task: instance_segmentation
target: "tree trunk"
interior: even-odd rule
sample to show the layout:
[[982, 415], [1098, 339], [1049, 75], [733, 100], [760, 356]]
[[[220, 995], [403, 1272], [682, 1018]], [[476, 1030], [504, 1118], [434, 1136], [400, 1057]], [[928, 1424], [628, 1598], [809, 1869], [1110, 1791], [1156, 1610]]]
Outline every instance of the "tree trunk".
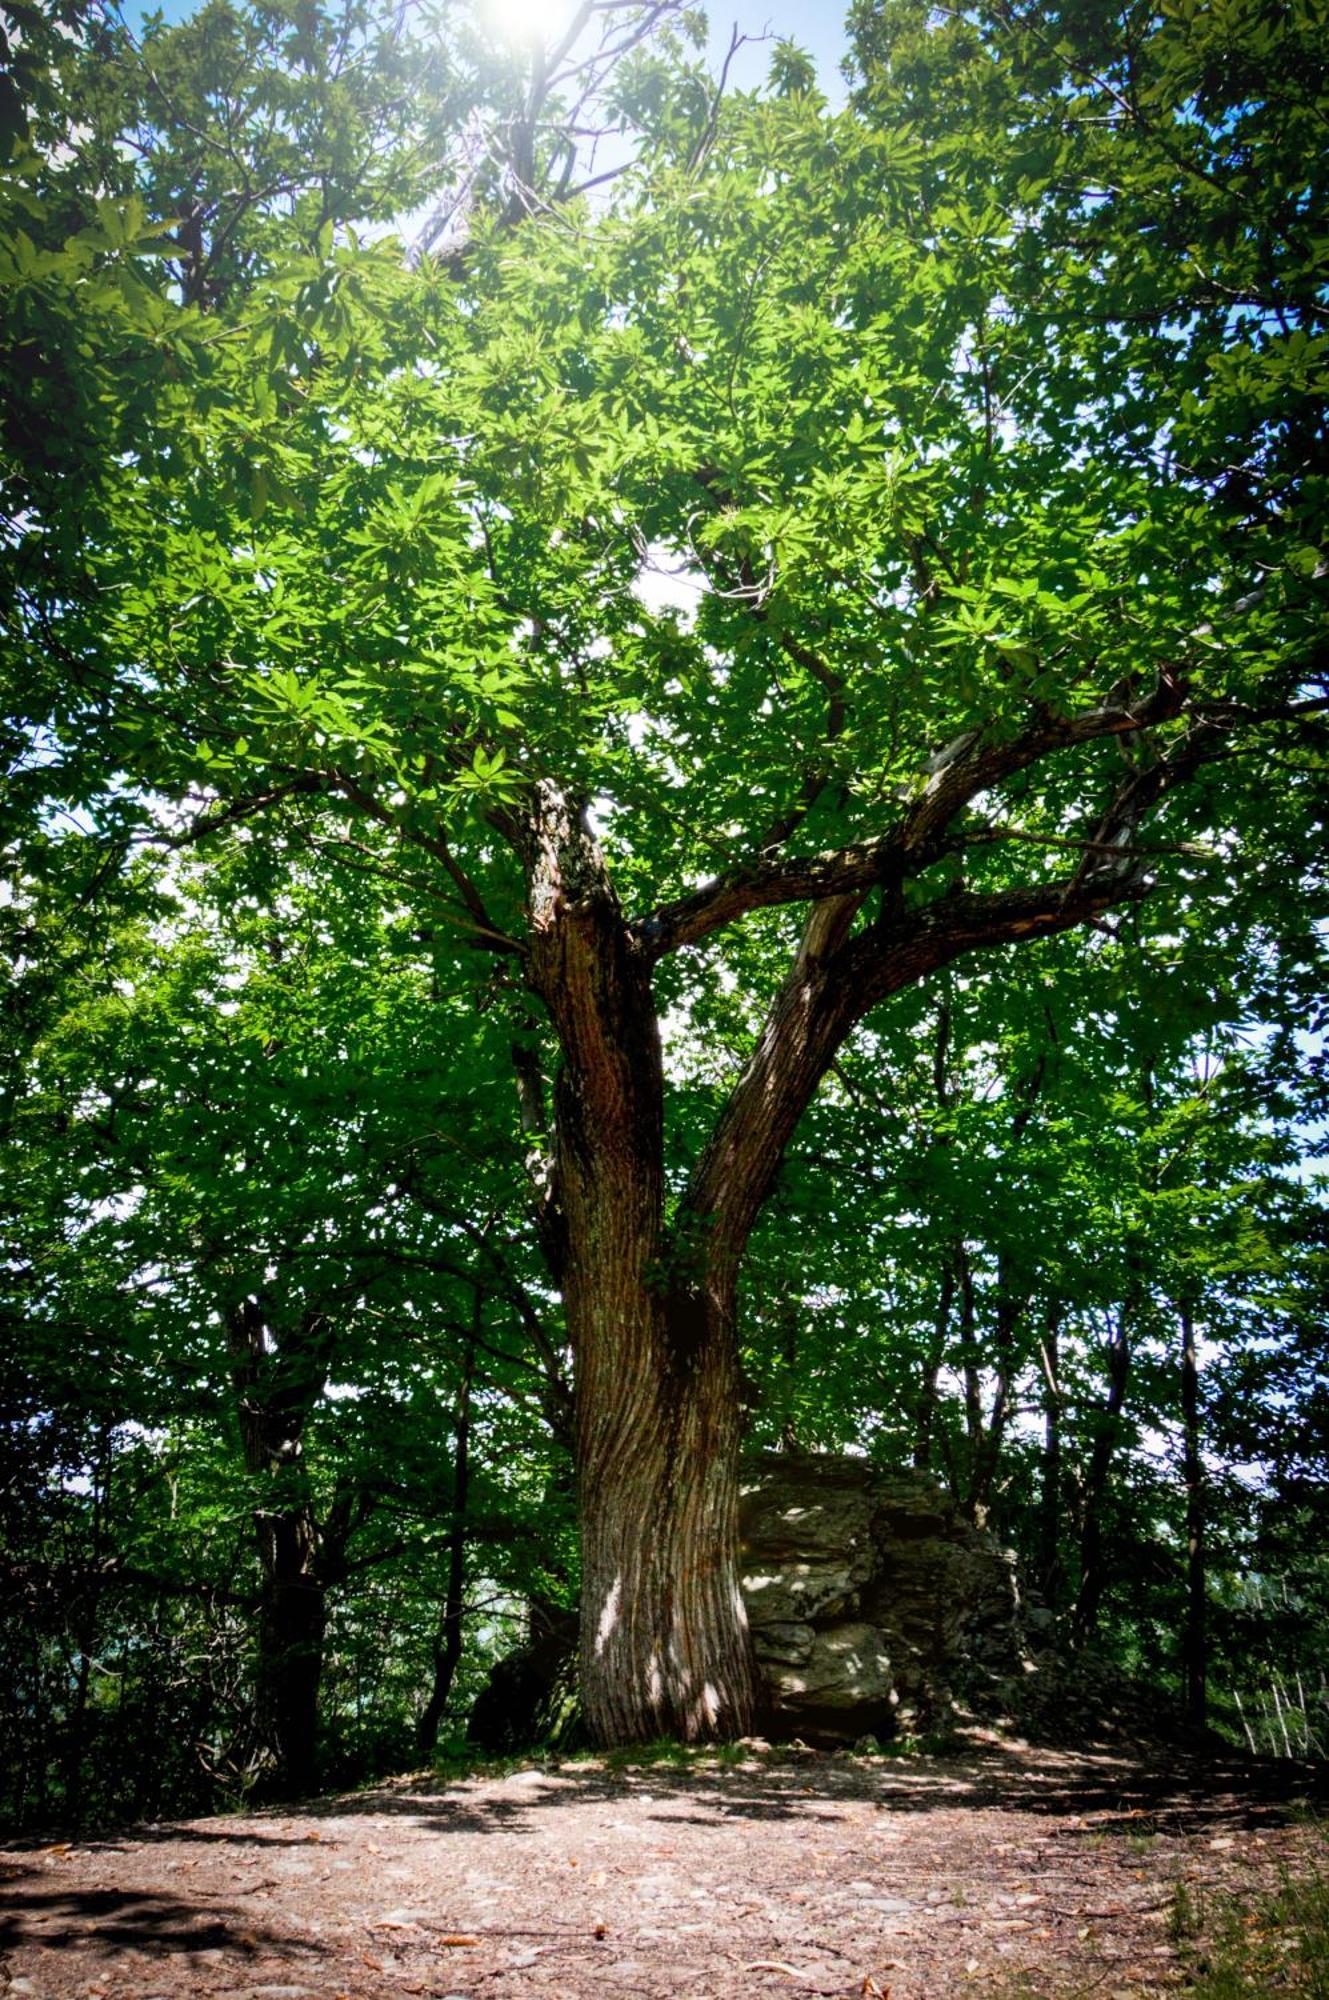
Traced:
[[731, 1313], [723, 1318], [694, 1295], [621, 1297], [607, 1309], [602, 1286], [597, 1299], [580, 1301], [569, 1317], [580, 1333], [579, 1480], [582, 1527], [582, 1690], [588, 1723], [595, 1740], [614, 1744], [670, 1736], [692, 1741], [743, 1734], [753, 1726], [755, 1675], [737, 1562], [738, 1462], [740, 1439], [739, 1380]]
[[[1084, 867], [1067, 882], [985, 898], [960, 894], [911, 912], [904, 896], [905, 875], [926, 863], [954, 813], [1005, 767], [963, 740], [937, 763], [892, 852], [826, 887], [819, 862], [789, 864], [811, 870], [810, 888], [776, 900], [811, 899], [800, 943], [747, 1062], [697, 1163], [671, 1232], [664, 1227], [663, 1074], [651, 976], [656, 960], [760, 902], [762, 883], [738, 871], [630, 925], [625, 922], [585, 805], [547, 777], [534, 780], [520, 808], [497, 818], [522, 855], [529, 904], [525, 980], [548, 1012], [562, 1055], [555, 1093], [551, 1192], [561, 1220], [557, 1268], [577, 1371], [577, 1453], [583, 1541], [582, 1650], [584, 1704], [591, 1733], [603, 1742], [633, 1741], [669, 1730], [687, 1739], [743, 1733], [752, 1722], [756, 1676], [739, 1584], [737, 1513], [740, 1389], [734, 1309], [740, 1261], [791, 1136], [846, 1036], [871, 1007], [966, 953], [994, 942], [1052, 934], [1100, 913], [1134, 891], [1128, 872]], [[878, 886], [881, 908], [856, 934], [855, 921]]]
[[308, 1505], [295, 1498], [289, 1507], [260, 1510], [255, 1517], [264, 1577], [258, 1617], [258, 1658], [256, 1674], [256, 1718], [259, 1732], [274, 1753], [276, 1768], [267, 1790], [275, 1797], [296, 1798], [316, 1789], [318, 1708], [327, 1617], [326, 1591], [313, 1566], [317, 1550], [317, 1529]]
[[[464, 1624], [466, 1521], [469, 1486], [469, 1457], [471, 1402], [475, 1357], [475, 1338], [466, 1347], [455, 1434], [452, 1519], [448, 1539], [448, 1571], [443, 1610], [434, 1644], [433, 1677], [429, 1696], [416, 1724], [417, 1752], [423, 1760], [432, 1757], [461, 1654]], [[475, 1297], [475, 1332], [478, 1336], [483, 1294], [478, 1288]]]
[[1188, 1307], [1181, 1313], [1181, 1393], [1183, 1420], [1183, 1466], [1186, 1503], [1187, 1588], [1182, 1650], [1185, 1710], [1189, 1721], [1197, 1728], [1205, 1727], [1207, 1707], [1206, 1551], [1205, 1546], [1205, 1475], [1200, 1446], [1199, 1374], [1193, 1317]]
[[1063, 1573], [1061, 1556], [1062, 1404], [1059, 1333], [1063, 1310], [1059, 1302], [1048, 1309], [1042, 1344], [1044, 1383], [1044, 1443], [1041, 1472], [1038, 1535], [1038, 1573], [1040, 1586], [1051, 1611], [1058, 1611], [1062, 1593]]
[[986, 1423], [982, 1420], [981, 1393], [978, 1399], [978, 1427], [973, 1442], [969, 1487], [966, 1498], [966, 1513], [977, 1526], [989, 1525], [1003, 1448], [1012, 1407], [1012, 1395], [1020, 1360], [1015, 1337], [1028, 1302], [1026, 1298], [1014, 1296], [1008, 1288], [1003, 1259], [999, 1271], [992, 1350], [994, 1383], [992, 1404]]
[[928, 1350], [924, 1358], [918, 1395], [915, 1406], [912, 1463], [916, 1470], [928, 1471], [932, 1468], [934, 1439], [938, 1414], [938, 1380], [944, 1356], [956, 1286], [956, 1277], [954, 1263], [949, 1258], [943, 1268], [937, 1311]]
[[561, 1278], [568, 1334], [576, 1358], [578, 1487], [582, 1535], [581, 1678], [584, 1713], [592, 1738], [607, 1745], [671, 1735], [689, 1741], [743, 1734], [752, 1726], [756, 1671], [737, 1574], [739, 1377], [734, 1319], [734, 1260], [716, 1277], [703, 1229], [670, 1240], [664, 1227], [663, 1074], [649, 959], [632, 945], [586, 815], [553, 785], [542, 784], [524, 836], [532, 931], [528, 976], [557, 1029], [563, 1062], [554, 1092], [556, 1185], [565, 1249]]
[[1077, 1647], [1093, 1636], [1107, 1582], [1107, 1559], [1102, 1530], [1102, 1512], [1112, 1460], [1115, 1451], [1129, 1373], [1130, 1357], [1127, 1315], [1124, 1307], [1111, 1325], [1108, 1352], [1108, 1393], [1100, 1413], [1085, 1484], [1081, 1537], [1081, 1573], [1073, 1620], [1073, 1642]]
[[303, 1458], [303, 1430], [325, 1380], [330, 1334], [324, 1315], [307, 1310], [284, 1353], [272, 1341], [261, 1307], [251, 1298], [242, 1301], [228, 1317], [227, 1332], [246, 1470], [263, 1485], [254, 1521], [262, 1578], [257, 1630], [255, 1717], [256, 1731], [273, 1756], [273, 1770], [264, 1788], [274, 1798], [296, 1798], [315, 1790], [317, 1780], [318, 1710], [327, 1619], [327, 1590], [318, 1566], [320, 1537]]

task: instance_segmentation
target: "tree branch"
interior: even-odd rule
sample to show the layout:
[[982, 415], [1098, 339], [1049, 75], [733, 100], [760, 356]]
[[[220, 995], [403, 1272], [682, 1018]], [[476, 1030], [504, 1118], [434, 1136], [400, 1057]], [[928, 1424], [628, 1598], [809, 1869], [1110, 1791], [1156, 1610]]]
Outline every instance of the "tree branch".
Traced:
[[1048, 936], [1080, 925], [1147, 893], [1150, 882], [1118, 848], [1110, 858], [1094, 856], [1073, 875], [992, 894], [946, 894], [912, 913], [897, 910], [855, 935], [847, 935], [856, 903], [850, 898], [823, 904], [813, 913], [793, 965], [771, 1008], [764, 1029], [694, 1174], [682, 1208], [682, 1229], [704, 1245], [708, 1269], [726, 1279], [737, 1264], [793, 1131], [849, 1032], [876, 1004], [972, 950]]
[[1180, 713], [1186, 696], [1181, 681], [1164, 677], [1150, 696], [1134, 706], [1112, 703], [1067, 717], [1042, 715], [1021, 735], [1007, 742], [985, 743], [979, 731], [962, 736], [932, 759], [920, 794], [889, 830], [876, 839], [811, 856], [787, 857], [764, 852], [629, 926], [633, 936], [650, 960], [699, 941], [750, 911], [765, 907], [863, 892], [879, 883], [913, 874], [937, 857], [952, 820], [974, 797], [1057, 750], [1107, 737], [1132, 735]]

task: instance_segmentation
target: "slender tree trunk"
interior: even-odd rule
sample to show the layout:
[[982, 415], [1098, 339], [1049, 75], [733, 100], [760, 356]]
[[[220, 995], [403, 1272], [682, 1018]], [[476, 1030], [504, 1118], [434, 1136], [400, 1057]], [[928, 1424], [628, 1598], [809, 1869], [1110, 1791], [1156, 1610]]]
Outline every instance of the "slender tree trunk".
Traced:
[[[948, 1252], [943, 1266], [938, 1304], [915, 1411], [915, 1430], [912, 1459], [916, 1470], [931, 1470], [938, 1412], [937, 1383], [950, 1332], [950, 1325], [963, 1254], [962, 1244]], [[933, 1051], [933, 1082], [938, 1111], [944, 1114], [952, 1099], [948, 1070], [952, 1018], [949, 998], [944, 996], [938, 1008]], [[940, 1136], [936, 1142], [943, 1150], [952, 1144], [950, 1135]]]
[[1057, 1611], [1061, 1597], [1063, 1578], [1061, 1554], [1062, 1408], [1059, 1335], [1063, 1308], [1055, 1303], [1048, 1311], [1042, 1343], [1044, 1383], [1044, 1443], [1041, 1472], [1038, 1541], [1038, 1571], [1041, 1588], [1051, 1610]]
[[994, 1369], [993, 1401], [985, 1425], [982, 1419], [980, 1400], [978, 1429], [974, 1444], [966, 1511], [975, 1524], [986, 1525], [990, 1516], [1012, 1404], [1012, 1393], [1019, 1366], [1016, 1333], [1028, 1302], [1009, 1293], [1003, 1271], [999, 1274], [993, 1343]]
[[99, 1429], [92, 1487], [92, 1560], [76, 1601], [78, 1610], [72, 1622], [76, 1660], [67, 1722], [63, 1777], [63, 1818], [73, 1832], [81, 1830], [85, 1807], [92, 1665], [100, 1628], [100, 1573], [111, 1542], [107, 1530], [114, 1459], [110, 1428], [105, 1426]]
[[[788, 1386], [787, 1393], [791, 1393], [798, 1376], [799, 1342], [802, 1301], [786, 1297], [781, 1301], [778, 1311], [778, 1319], [781, 1330], [781, 1356], [785, 1382]], [[790, 1453], [799, 1451], [798, 1423], [794, 1408], [788, 1408], [781, 1428], [780, 1449]]]
[[[473, 1338], [466, 1347], [455, 1431], [452, 1519], [448, 1539], [448, 1570], [443, 1611], [434, 1645], [433, 1678], [429, 1696], [417, 1722], [416, 1742], [420, 1758], [432, 1757], [461, 1654], [463, 1638], [471, 1403], [475, 1358], [475, 1342]], [[476, 1320], [480, 1318], [482, 1293], [476, 1289]]]
[[959, 1353], [961, 1358], [967, 1463], [962, 1484], [951, 1488], [957, 1501], [973, 1519], [974, 1488], [984, 1436], [984, 1418], [977, 1329], [977, 1304], [971, 1264], [965, 1244], [958, 1241], [955, 1250], [960, 1309], [959, 1320]]
[[1206, 1723], [1207, 1691], [1206, 1553], [1205, 1543], [1206, 1485], [1200, 1441], [1199, 1375], [1193, 1316], [1188, 1306], [1181, 1313], [1181, 1394], [1183, 1421], [1183, 1465], [1186, 1503], [1187, 1588], [1182, 1650], [1185, 1707], [1188, 1720], [1199, 1729]]
[[956, 1275], [954, 1263], [948, 1259], [942, 1273], [939, 1300], [928, 1351], [925, 1357], [915, 1412], [912, 1464], [920, 1471], [931, 1470], [938, 1406], [937, 1384], [945, 1351], [956, 1286]]
[[320, 1538], [303, 1458], [303, 1431], [326, 1375], [327, 1322], [320, 1313], [307, 1312], [285, 1355], [271, 1341], [260, 1305], [246, 1298], [229, 1317], [228, 1334], [246, 1470], [263, 1485], [253, 1517], [262, 1578], [257, 1630], [254, 1716], [259, 1737], [271, 1751], [275, 1765], [265, 1788], [273, 1798], [295, 1798], [315, 1790], [318, 1772], [318, 1710], [327, 1620], [327, 1590], [318, 1565]]
[[1108, 1560], [1103, 1537], [1102, 1513], [1129, 1375], [1130, 1359], [1127, 1314], [1123, 1307], [1112, 1324], [1108, 1349], [1108, 1393], [1101, 1410], [1084, 1489], [1081, 1541], [1081, 1573], [1073, 1620], [1073, 1642], [1078, 1646], [1093, 1636], [1108, 1578]]

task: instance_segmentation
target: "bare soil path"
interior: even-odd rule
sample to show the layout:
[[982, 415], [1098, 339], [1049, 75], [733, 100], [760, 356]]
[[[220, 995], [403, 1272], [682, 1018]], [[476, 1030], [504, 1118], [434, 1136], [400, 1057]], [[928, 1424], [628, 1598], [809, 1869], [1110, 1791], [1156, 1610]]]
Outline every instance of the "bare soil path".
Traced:
[[1296, 1806], [1297, 1774], [1255, 1768], [1159, 1770], [1110, 1753], [1070, 1755], [975, 1735], [956, 1757], [911, 1759], [755, 1751], [736, 1762], [617, 1769], [583, 1760], [450, 1784], [419, 1777], [288, 1813], [205, 1819], [72, 1843], [0, 1850], [0, 1994], [53, 2000], [367, 2000], [400, 1995], [571, 2000], [806, 1993], [930, 2000], [959, 1993], [1065, 1995], [1137, 2000], [1175, 1990], [1183, 1979], [1169, 1924], [1179, 1880], [1196, 1896], [1257, 1893], [1300, 1862], [1316, 1835]]

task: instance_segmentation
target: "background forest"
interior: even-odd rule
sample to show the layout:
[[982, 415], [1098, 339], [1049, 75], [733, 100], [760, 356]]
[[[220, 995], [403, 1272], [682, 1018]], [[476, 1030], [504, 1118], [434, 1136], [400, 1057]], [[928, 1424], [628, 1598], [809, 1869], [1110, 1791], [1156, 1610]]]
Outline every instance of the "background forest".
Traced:
[[19, 1829], [151, 1818], [411, 1768], [457, 1737], [492, 1660], [579, 1601], [578, 1493], [592, 1482], [572, 1299], [585, 1185], [569, 1198], [578, 1053], [574, 964], [539, 973], [543, 801], [565, 773], [585, 870], [602, 850], [653, 963], [664, 1095], [658, 1291], [713, 1255], [693, 1192], [828, 910], [854, 945], [893, 922], [918, 961], [888, 978], [866, 951], [771, 1158], [736, 1283], [735, 1431], [744, 1447], [850, 1451], [926, 1471], [1015, 1551], [1042, 1642], [1265, 1754], [1329, 1749], [1329, 1364], [1324, 1321], [1324, 727], [1325, 11], [1316, 5], [856, 7], [847, 107], [831, 110], [797, 47], [776, 42], [759, 90], [722, 82], [696, 19], [671, 4], [582, 6], [535, 52], [478, 11], [355, 0], [210, 0], [183, 24], [73, 4], [4, 0], [3, 337], [5, 994], [0, 1020], [0, 1819]]

